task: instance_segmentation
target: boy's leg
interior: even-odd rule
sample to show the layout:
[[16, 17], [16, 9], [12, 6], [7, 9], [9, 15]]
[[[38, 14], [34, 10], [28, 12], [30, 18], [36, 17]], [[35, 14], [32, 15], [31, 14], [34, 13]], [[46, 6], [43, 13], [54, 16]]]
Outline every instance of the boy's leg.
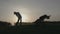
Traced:
[[19, 23], [19, 18], [16, 23], [17, 26]]
[[22, 25], [22, 17], [20, 20], [20, 25]]

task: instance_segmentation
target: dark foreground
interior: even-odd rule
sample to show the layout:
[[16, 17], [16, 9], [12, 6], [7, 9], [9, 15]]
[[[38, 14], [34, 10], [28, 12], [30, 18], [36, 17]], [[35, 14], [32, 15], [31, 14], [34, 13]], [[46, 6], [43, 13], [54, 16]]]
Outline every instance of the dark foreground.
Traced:
[[0, 26], [0, 33], [5, 34], [58, 34], [59, 33], [60, 34], [60, 25], [58, 24], [44, 24], [42, 25], [28, 25], [16, 26]]

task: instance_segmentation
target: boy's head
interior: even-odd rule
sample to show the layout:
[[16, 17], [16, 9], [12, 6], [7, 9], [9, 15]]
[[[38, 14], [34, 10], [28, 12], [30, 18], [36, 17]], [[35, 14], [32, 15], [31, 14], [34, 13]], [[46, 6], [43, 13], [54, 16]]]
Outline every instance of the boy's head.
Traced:
[[14, 12], [15, 15], [17, 12]]
[[51, 14], [50, 16], [46, 16], [47, 19], [50, 19]]

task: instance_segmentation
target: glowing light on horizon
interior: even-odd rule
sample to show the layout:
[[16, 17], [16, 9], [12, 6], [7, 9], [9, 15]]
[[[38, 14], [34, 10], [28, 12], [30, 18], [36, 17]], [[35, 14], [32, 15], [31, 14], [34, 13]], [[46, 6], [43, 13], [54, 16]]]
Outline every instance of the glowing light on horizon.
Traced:
[[22, 22], [25, 22], [29, 19], [27, 15], [22, 14]]

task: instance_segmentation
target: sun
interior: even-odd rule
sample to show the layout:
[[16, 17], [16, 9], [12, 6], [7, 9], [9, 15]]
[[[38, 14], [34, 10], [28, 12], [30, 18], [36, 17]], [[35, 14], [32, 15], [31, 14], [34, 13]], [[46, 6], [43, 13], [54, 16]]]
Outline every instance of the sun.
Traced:
[[28, 16], [23, 14], [22, 15], [22, 22], [26, 22], [28, 20]]

